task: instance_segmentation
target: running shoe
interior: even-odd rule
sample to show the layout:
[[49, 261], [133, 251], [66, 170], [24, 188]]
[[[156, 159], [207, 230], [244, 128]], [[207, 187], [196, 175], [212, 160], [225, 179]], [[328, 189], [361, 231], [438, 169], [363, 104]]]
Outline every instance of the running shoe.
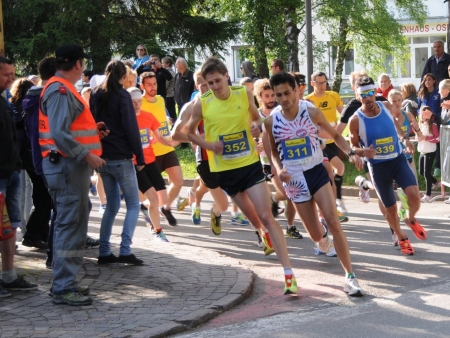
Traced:
[[169, 242], [166, 237], [163, 231], [162, 231], [158, 233], [155, 233], [154, 240], [156, 241], [165, 242]]
[[342, 213], [338, 210], [337, 209], [337, 213], [340, 224], [341, 223], [347, 222], [349, 220], [347, 216]]
[[361, 297], [363, 296], [363, 292], [356, 278], [357, 277], [352, 276], [354, 277], [346, 278], [344, 289], [344, 293], [345, 291], [349, 296], [356, 297]]
[[195, 207], [192, 209], [191, 218], [194, 225], [200, 225], [201, 223], [201, 209], [197, 207]]
[[261, 238], [259, 231], [255, 231], [255, 233], [257, 237], [257, 243], [258, 247], [263, 247], [264, 245], [264, 244]]
[[401, 202], [404, 209], [409, 210], [408, 200], [406, 195], [402, 189], [400, 188], [399, 187], [396, 191], [397, 195], [399, 198]]
[[398, 215], [401, 222], [405, 221], [406, 217], [406, 209], [401, 206], [400, 207], [398, 210]]
[[189, 198], [178, 197], [177, 202], [177, 211], [182, 211], [189, 203]]
[[85, 244], [85, 248], [89, 248], [96, 247], [100, 245], [99, 239], [95, 239], [87, 235]]
[[152, 222], [149, 215], [148, 208], [143, 204], [141, 204], [140, 207], [140, 211], [142, 215], [143, 215], [145, 220], [148, 224], [152, 224]]
[[320, 252], [325, 253], [328, 251], [330, 239], [328, 235], [328, 230], [325, 219], [321, 217], [320, 221], [324, 228], [325, 232], [322, 239], [318, 242], [316, 242], [316, 245]]
[[76, 291], [72, 291], [62, 295], [57, 295], [53, 294], [51, 295], [52, 299], [52, 302], [56, 304], [66, 304], [74, 306], [79, 306], [88, 305], [92, 304], [93, 300], [90, 296], [85, 296]]
[[362, 202], [363, 201], [365, 203], [369, 203], [370, 201], [370, 190], [367, 183], [369, 182], [362, 176], [360, 175], [355, 178], [355, 183], [359, 188], [359, 196]]
[[399, 247], [401, 251], [402, 254], [407, 255], [414, 255], [415, 251], [411, 245], [411, 244], [408, 238], [404, 238], [406, 239], [400, 240], [398, 241]]
[[285, 275], [285, 280], [284, 295], [293, 294], [297, 292], [298, 290], [296, 279], [292, 274], [288, 275]]
[[286, 236], [296, 239], [302, 239], [303, 237], [302, 235], [295, 226], [289, 227], [287, 227], [286, 232]]
[[425, 195], [421, 198], [421, 202], [424, 203], [432, 203], [432, 196]]
[[244, 215], [243, 213], [237, 213], [236, 215], [231, 218], [231, 224], [234, 225], [246, 226], [250, 224], [250, 223]]
[[97, 196], [98, 192], [97, 191], [96, 184], [91, 184], [90, 191], [90, 192], [94, 197]]
[[426, 240], [428, 236], [426, 231], [420, 224], [417, 220], [412, 221], [407, 218], [406, 217], [405, 222], [412, 230], [416, 238], [420, 240]]
[[167, 210], [163, 207], [161, 207], [160, 210], [161, 214], [166, 218], [170, 226], [175, 226], [177, 225], [177, 221], [172, 214], [170, 209], [168, 210]]
[[270, 236], [268, 232], [265, 232], [261, 237], [262, 240], [264, 245], [263, 248], [263, 249], [265, 256], [267, 256], [275, 252], [273, 246], [271, 242]]
[[220, 216], [216, 216], [213, 211], [213, 207], [211, 210], [211, 219], [210, 224], [212, 232], [216, 235], [220, 235], [221, 233], [221, 214]]
[[276, 217], [284, 212], [284, 209], [279, 207], [279, 202], [274, 201], [272, 196], [271, 198], [271, 208], [273, 216], [276, 218]]
[[392, 239], [392, 241], [394, 246], [398, 246], [399, 245], [398, 242], [398, 237], [394, 232], [391, 237]]
[[22, 276], [18, 276], [18, 278], [17, 278], [11, 282], [7, 283], [2, 280], [0, 280], [0, 286], [4, 289], [10, 291], [18, 290], [25, 291], [33, 290], [38, 289], [38, 285], [29, 282]]
[[436, 183], [432, 184], [432, 190], [437, 191], [441, 190], [441, 181], [437, 181]]
[[98, 213], [101, 215], [103, 215], [105, 211], [106, 207], [106, 204], [101, 204], [99, 207]]
[[342, 199], [336, 199], [336, 202], [337, 210], [343, 214], [347, 213], [347, 210], [344, 203]]
[[156, 231], [153, 225], [153, 224], [146, 223], [146, 226], [150, 228], [150, 233], [152, 234], [156, 234]]

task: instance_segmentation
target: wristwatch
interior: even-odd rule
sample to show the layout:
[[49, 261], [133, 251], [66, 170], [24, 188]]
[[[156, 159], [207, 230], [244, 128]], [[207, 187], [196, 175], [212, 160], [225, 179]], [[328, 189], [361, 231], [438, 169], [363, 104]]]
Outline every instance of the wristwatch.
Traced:
[[353, 149], [351, 149], [348, 153], [348, 157], [355, 155], [356, 155], [356, 151]]

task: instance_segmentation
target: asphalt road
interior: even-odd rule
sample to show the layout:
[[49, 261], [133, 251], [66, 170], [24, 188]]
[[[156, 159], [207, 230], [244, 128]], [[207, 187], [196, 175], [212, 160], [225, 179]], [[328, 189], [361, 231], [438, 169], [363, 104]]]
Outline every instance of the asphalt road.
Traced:
[[[353, 196], [345, 199], [350, 220], [343, 225], [350, 247], [354, 270], [366, 295], [361, 298], [349, 298], [343, 291], [344, 273], [337, 258], [314, 255], [314, 247], [299, 221], [296, 225], [305, 237], [299, 240], [288, 238], [287, 244], [299, 287], [298, 296], [283, 296], [283, 271], [275, 255], [264, 257], [261, 248], [256, 246], [256, 237], [252, 228], [231, 225], [228, 212], [223, 218], [223, 228], [221, 236], [214, 236], [209, 228], [210, 196], [206, 195], [202, 208], [202, 225], [196, 226], [190, 222], [190, 208], [175, 214], [181, 224], [175, 228], [162, 224], [170, 242], [216, 250], [223, 256], [237, 259], [255, 273], [255, 285], [250, 297], [236, 307], [220, 315], [192, 332], [178, 335], [182, 337], [344, 337], [404, 337], [413, 335], [417, 337], [447, 337], [450, 326], [450, 265], [450, 219], [446, 217], [450, 212], [450, 206], [438, 201], [431, 204], [423, 204], [417, 218], [428, 231], [429, 239], [423, 242], [416, 239], [411, 230], [407, 229], [411, 242], [416, 251], [415, 256], [404, 256], [392, 245], [390, 231], [381, 216], [375, 199], [366, 205]], [[137, 236], [149, 236], [141, 225], [136, 231]], [[282, 227], [287, 226], [284, 217], [280, 215], [279, 222]]]

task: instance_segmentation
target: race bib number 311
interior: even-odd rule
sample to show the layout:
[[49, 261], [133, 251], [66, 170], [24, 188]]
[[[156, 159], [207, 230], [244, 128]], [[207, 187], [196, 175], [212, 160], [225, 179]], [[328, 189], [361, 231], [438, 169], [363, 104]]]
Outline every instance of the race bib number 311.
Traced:
[[300, 138], [291, 140], [283, 140], [282, 145], [284, 156], [284, 160], [290, 164], [302, 164], [306, 163], [310, 161], [312, 155], [311, 142], [309, 137]]
[[223, 142], [224, 146], [222, 157], [223, 160], [229, 160], [242, 157], [249, 156], [251, 153], [246, 131], [225, 135], [220, 135], [219, 140]]

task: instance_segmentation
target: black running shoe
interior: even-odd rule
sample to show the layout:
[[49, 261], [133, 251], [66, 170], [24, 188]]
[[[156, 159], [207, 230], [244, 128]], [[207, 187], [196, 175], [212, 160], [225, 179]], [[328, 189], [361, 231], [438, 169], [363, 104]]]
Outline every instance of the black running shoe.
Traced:
[[170, 226], [175, 226], [177, 225], [177, 221], [172, 214], [170, 209], [168, 210], [164, 209], [164, 207], [161, 207], [160, 212], [164, 215], [168, 222]]
[[100, 242], [99, 244], [99, 239], [95, 239], [89, 236], [87, 236], [85, 244], [86, 248], [90, 248], [99, 246]]
[[117, 257], [112, 253], [111, 252], [109, 256], [99, 256], [98, 259], [97, 264], [101, 265], [103, 264], [118, 263], [119, 261]]
[[25, 280], [23, 276], [18, 276], [18, 278], [13, 281], [9, 283], [7, 283], [2, 280], [0, 280], [0, 284], [3, 289], [8, 290], [24, 290], [22, 291], [34, 290], [38, 288], [38, 284], [33, 284]]
[[118, 257], [118, 262], [132, 265], [141, 265], [143, 264], [143, 260], [138, 259], [134, 254], [130, 254], [125, 256], [121, 255]]
[[302, 235], [295, 226], [290, 227], [290, 228], [288, 227], [286, 231], [286, 236], [297, 239], [302, 239], [303, 237]]

